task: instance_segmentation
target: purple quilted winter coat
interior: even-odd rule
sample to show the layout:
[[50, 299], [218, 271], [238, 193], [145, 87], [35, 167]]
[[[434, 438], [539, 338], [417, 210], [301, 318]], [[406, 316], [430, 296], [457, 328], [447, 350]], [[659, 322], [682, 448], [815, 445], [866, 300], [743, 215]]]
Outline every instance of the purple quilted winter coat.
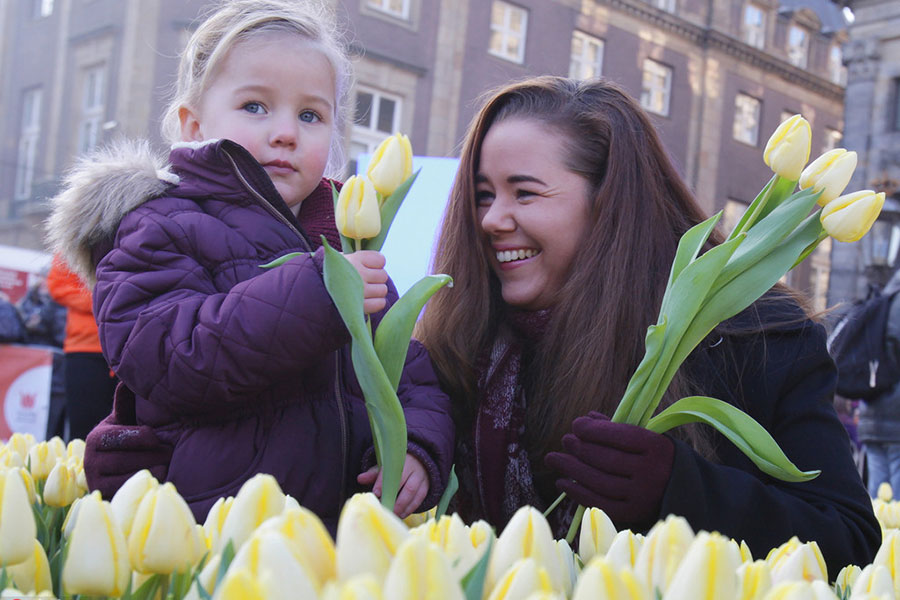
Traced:
[[[243, 482], [256, 473], [271, 473], [287, 492], [333, 527], [345, 498], [357, 489], [355, 479], [373, 442], [364, 404], [349, 358], [349, 335], [324, 287], [318, 238], [309, 240], [259, 164], [241, 147], [227, 140], [174, 148], [168, 159], [178, 182], [166, 184], [164, 191], [124, 212], [103, 243], [103, 230], [77, 240], [88, 244], [97, 268], [93, 299], [105, 356], [121, 380], [134, 392], [137, 423], [150, 425], [161, 440], [174, 448], [167, 475], [201, 520], [217, 498], [235, 494]], [[440, 390], [428, 355], [418, 342], [411, 343], [399, 391], [409, 429], [409, 451], [422, 461], [430, 475], [430, 490], [422, 508], [434, 505], [445, 487], [452, 458], [454, 434], [447, 396]], [[330, 186], [326, 180], [303, 204], [300, 216], [312, 233], [326, 233], [336, 242]], [[258, 266], [296, 250], [305, 253], [270, 271]], [[397, 298], [392, 285], [389, 303]]]

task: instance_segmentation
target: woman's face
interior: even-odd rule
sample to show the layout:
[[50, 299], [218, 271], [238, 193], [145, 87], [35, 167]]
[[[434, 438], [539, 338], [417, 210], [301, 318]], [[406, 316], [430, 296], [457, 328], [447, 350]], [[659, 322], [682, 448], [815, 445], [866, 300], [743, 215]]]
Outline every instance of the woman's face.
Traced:
[[564, 163], [566, 153], [563, 137], [539, 121], [517, 117], [511, 117], [491, 126], [482, 143], [478, 171], [475, 176], [478, 217], [483, 232], [491, 266], [500, 281], [504, 301], [509, 305], [528, 310], [546, 309], [555, 304], [559, 291], [565, 282], [588, 225], [589, 203], [589, 181], [567, 169]]

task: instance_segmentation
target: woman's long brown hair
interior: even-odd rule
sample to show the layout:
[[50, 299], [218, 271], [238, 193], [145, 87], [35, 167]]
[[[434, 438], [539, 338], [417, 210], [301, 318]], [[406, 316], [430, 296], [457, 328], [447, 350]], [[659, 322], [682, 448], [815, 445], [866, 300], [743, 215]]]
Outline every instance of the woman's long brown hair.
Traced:
[[[490, 269], [484, 236], [476, 214], [475, 182], [482, 142], [492, 124], [511, 118], [535, 120], [558, 132], [567, 141], [564, 161], [570, 170], [585, 177], [591, 186], [589, 226], [567, 280], [559, 294], [546, 335], [524, 380], [527, 397], [526, 441], [534, 459], [557, 447], [574, 418], [595, 409], [611, 416], [643, 354], [646, 328], [655, 321], [679, 238], [687, 229], [706, 218], [673, 165], [645, 112], [619, 86], [604, 80], [579, 81], [547, 76], [513, 83], [490, 94], [466, 135], [458, 171], [437, 244], [433, 271], [451, 274], [455, 285], [432, 298], [416, 332], [430, 352], [443, 386], [454, 401], [458, 421], [464, 428], [478, 409], [477, 362], [489, 352], [504, 308], [498, 281]], [[706, 456], [712, 453], [708, 437], [697, 426], [673, 431]], [[679, 374], [663, 400], [662, 407], [682, 396], [688, 382]], [[715, 233], [709, 244], [722, 241]]]

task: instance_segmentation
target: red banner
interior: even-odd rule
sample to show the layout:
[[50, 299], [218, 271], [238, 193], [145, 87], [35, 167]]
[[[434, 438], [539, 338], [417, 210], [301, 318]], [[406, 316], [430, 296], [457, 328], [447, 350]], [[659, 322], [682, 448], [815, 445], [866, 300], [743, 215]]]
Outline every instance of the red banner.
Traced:
[[47, 349], [14, 345], [0, 344], [0, 440], [7, 440], [13, 432], [30, 433], [38, 440], [43, 440], [45, 436], [49, 411], [53, 352]]
[[4, 267], [0, 267], [0, 292], [5, 298], [15, 305], [27, 292], [28, 278], [28, 273], [24, 271]]

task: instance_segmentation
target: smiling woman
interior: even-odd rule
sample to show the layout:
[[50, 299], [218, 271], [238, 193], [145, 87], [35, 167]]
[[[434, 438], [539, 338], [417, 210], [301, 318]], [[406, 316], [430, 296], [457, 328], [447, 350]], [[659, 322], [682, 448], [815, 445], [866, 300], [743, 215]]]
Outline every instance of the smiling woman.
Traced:
[[[804, 483], [786, 483], [767, 476], [716, 432], [695, 424], [663, 434], [609, 420], [644, 353], [644, 334], [655, 323], [680, 237], [705, 217], [672, 164], [646, 114], [621, 88], [607, 81], [541, 77], [514, 83], [491, 93], [470, 127], [437, 246], [434, 271], [452, 275], [455, 287], [432, 299], [416, 332], [427, 348], [456, 410], [457, 434], [456, 468], [461, 482], [455, 508], [467, 519], [484, 518], [500, 530], [523, 504], [545, 509], [563, 488], [569, 497], [549, 516], [558, 536], [563, 536], [577, 504], [602, 508], [618, 528], [642, 531], [671, 512], [686, 517], [695, 530], [717, 531], [746, 542], [757, 557], [794, 536], [817, 541], [833, 574], [846, 563], [866, 564], [879, 546], [879, 528], [849, 451], [846, 434], [831, 405], [836, 371], [825, 348], [824, 329], [808, 317], [800, 299], [779, 285], [745, 311], [718, 326], [687, 359], [661, 401], [658, 411], [689, 394], [716, 397], [745, 411], [765, 427], [799, 469], [822, 469], [820, 477]], [[712, 232], [704, 251], [723, 242], [720, 232]]]

